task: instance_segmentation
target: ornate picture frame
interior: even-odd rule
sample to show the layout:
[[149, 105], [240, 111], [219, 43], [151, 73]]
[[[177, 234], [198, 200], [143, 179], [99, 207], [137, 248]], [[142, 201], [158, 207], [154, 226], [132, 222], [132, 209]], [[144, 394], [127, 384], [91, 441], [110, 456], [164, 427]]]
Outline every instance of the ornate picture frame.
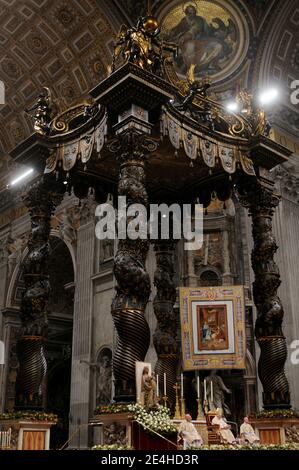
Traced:
[[209, 369], [245, 369], [246, 345], [245, 316], [245, 309], [244, 286], [217, 286], [213, 287], [186, 287], [180, 288], [180, 310], [183, 366], [184, 370]]

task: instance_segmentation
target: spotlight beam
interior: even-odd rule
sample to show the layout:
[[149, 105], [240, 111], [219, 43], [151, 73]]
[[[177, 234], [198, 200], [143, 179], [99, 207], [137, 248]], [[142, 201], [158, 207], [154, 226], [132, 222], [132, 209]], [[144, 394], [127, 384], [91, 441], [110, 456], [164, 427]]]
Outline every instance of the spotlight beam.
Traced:
[[28, 170], [12, 181], [11, 182], [9, 185], [9, 186], [13, 186], [15, 185], [27, 177], [31, 174], [32, 174], [34, 170], [32, 168]]

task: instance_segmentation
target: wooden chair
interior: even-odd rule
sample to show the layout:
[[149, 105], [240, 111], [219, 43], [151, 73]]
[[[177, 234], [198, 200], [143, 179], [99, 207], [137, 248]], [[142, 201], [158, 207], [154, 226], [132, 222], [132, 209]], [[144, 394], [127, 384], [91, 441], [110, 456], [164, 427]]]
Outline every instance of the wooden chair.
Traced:
[[211, 411], [206, 414], [206, 421], [208, 436], [208, 444], [211, 445], [218, 445], [222, 443], [221, 441], [221, 437], [219, 429], [219, 425], [213, 425], [212, 422], [213, 418], [215, 417], [217, 413], [212, 411]]

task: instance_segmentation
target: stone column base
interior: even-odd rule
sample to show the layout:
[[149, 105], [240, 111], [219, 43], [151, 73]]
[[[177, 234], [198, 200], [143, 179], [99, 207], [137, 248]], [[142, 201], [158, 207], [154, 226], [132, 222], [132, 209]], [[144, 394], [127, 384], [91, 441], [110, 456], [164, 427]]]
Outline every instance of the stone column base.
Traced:
[[19, 420], [0, 420], [0, 428], [4, 431], [11, 429], [11, 433], [10, 442], [6, 442], [5, 448], [9, 450], [49, 450], [50, 440], [50, 429], [56, 422], [24, 420]]

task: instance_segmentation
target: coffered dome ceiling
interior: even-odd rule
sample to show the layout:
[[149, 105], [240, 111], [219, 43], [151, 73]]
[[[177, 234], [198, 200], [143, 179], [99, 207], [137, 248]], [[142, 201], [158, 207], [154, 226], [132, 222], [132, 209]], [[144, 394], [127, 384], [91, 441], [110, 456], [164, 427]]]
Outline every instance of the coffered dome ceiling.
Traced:
[[23, 110], [34, 102], [38, 93], [44, 85], [50, 88], [57, 108], [63, 109], [86, 96], [89, 90], [106, 75], [108, 65], [111, 61], [111, 54], [114, 32], [97, 1], [91, 0], [0, 0], [0, 79], [5, 83], [6, 99], [5, 105], [0, 105], [0, 152], [7, 152], [32, 132], [32, 123]]
[[299, 22], [299, 0], [289, 0], [286, 2], [279, 2], [279, 8], [276, 15], [273, 15], [268, 22], [265, 37], [258, 50], [255, 61], [254, 70], [254, 82], [261, 84], [275, 84], [283, 93], [283, 98], [280, 104], [273, 112], [271, 118], [282, 128], [298, 137], [299, 125], [299, 105], [291, 102], [292, 87], [292, 83], [299, 78], [299, 36], [298, 32]]

